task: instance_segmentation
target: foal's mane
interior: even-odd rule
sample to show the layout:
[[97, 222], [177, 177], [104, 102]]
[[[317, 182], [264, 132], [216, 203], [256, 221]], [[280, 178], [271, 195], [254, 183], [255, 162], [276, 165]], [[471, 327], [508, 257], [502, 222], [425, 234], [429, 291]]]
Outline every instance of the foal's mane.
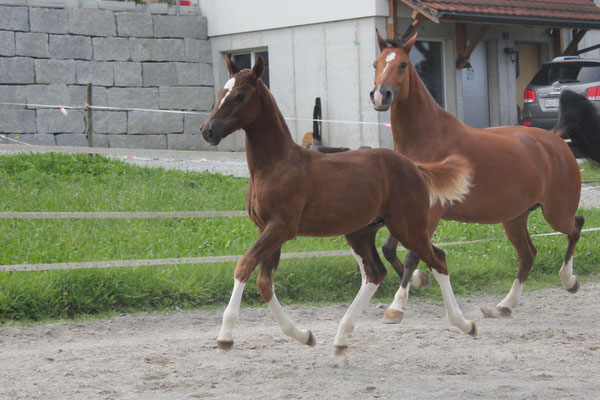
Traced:
[[264, 103], [267, 102], [276, 110], [282, 129], [285, 132], [291, 137], [291, 133], [285, 119], [280, 110], [272, 94], [269, 89], [264, 83], [261, 79], [257, 79], [257, 83], [258, 93], [263, 104], [268, 105]]

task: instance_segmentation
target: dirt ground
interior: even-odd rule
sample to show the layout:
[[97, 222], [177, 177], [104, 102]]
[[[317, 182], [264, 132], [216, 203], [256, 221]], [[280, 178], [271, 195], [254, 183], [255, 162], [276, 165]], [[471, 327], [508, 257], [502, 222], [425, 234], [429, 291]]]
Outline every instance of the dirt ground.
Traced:
[[300, 326], [310, 328], [317, 338], [317, 347], [309, 348], [283, 336], [267, 308], [242, 309], [235, 331], [235, 348], [227, 354], [216, 354], [215, 340], [220, 326], [222, 311], [183, 312], [166, 315], [143, 314], [122, 316], [107, 320], [81, 323], [58, 323], [28, 327], [0, 327], [0, 398], [95, 399], [384, 399], [449, 398], [453, 399], [558, 398], [597, 399], [600, 391], [600, 283], [586, 283], [575, 296], [561, 289], [524, 292], [522, 305], [507, 319], [484, 318], [479, 307], [495, 305], [500, 297], [458, 299], [465, 317], [477, 320], [479, 336], [474, 339], [449, 326], [442, 302], [410, 300], [405, 319], [398, 325], [381, 324], [384, 304], [370, 303], [351, 338], [351, 348], [343, 358], [332, 357], [332, 343], [337, 326], [348, 305], [320, 307], [287, 307], [288, 312]]

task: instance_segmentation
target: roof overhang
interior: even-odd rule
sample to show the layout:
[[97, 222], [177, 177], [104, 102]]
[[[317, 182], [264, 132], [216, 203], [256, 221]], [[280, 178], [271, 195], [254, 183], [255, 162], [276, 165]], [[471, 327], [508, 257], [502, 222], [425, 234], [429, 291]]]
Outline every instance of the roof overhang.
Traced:
[[536, 26], [557, 28], [600, 29], [600, 21], [581, 20], [528, 16], [512, 16], [500, 15], [478, 14], [451, 12], [438, 12], [437, 15], [440, 22], [453, 22], [483, 24], [502, 25], [510, 24], [530, 26]]

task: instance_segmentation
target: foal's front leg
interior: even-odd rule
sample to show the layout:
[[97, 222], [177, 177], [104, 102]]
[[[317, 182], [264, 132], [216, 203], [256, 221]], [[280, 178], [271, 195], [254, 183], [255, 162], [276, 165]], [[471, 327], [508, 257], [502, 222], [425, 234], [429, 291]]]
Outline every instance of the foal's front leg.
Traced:
[[239, 259], [234, 272], [234, 285], [231, 297], [223, 316], [223, 323], [217, 341], [217, 350], [220, 352], [229, 351], [233, 346], [233, 340], [232, 331], [238, 317], [244, 288], [250, 276], [260, 262], [264, 260], [282, 245], [288, 238], [285, 230], [277, 227], [267, 226], [259, 235], [258, 239], [250, 249]]
[[257, 283], [261, 296], [268, 305], [283, 333], [288, 336], [313, 348], [316, 344], [316, 339], [310, 330], [303, 330], [299, 329], [286, 313], [276, 297], [274, 290], [274, 284], [273, 279], [280, 259], [281, 249], [277, 249], [274, 253], [269, 256], [261, 263], [258, 276]]

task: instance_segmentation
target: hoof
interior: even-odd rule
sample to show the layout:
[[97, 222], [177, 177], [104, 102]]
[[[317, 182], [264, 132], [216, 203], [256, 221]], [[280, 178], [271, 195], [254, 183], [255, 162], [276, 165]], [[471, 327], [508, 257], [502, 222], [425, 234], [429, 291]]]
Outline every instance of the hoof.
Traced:
[[348, 350], [348, 346], [344, 345], [334, 345], [334, 355], [337, 357], [342, 356]]
[[498, 312], [500, 317], [507, 317], [511, 316], [512, 312], [511, 308], [498, 306], [497, 309]]
[[576, 278], [575, 284], [570, 288], [569, 289], [565, 289], [570, 293], [577, 293], [580, 287], [580, 284], [578, 279]]
[[495, 309], [491, 309], [486, 306], [482, 306], [480, 309], [485, 318], [489, 318], [508, 317], [511, 315], [512, 311], [510, 308], [501, 306], [497, 306]]
[[307, 331], [309, 332], [309, 337], [306, 343], [304, 344], [310, 347], [315, 347], [316, 343], [316, 339], [312, 332], [311, 331]]
[[430, 280], [428, 274], [423, 271], [419, 269], [416, 269], [413, 274], [411, 279], [411, 283], [415, 286], [423, 288], [427, 288], [430, 284]]
[[230, 351], [233, 347], [234, 342], [232, 341], [217, 341], [217, 352], [220, 353], [224, 353]]
[[472, 326], [470, 331], [467, 333], [472, 337], [476, 337], [477, 335], [477, 329], [476, 325], [474, 321], [468, 321], [470, 322]]
[[404, 314], [403, 311], [388, 309], [384, 315], [382, 322], [386, 324], [397, 324], [401, 322], [403, 318]]

